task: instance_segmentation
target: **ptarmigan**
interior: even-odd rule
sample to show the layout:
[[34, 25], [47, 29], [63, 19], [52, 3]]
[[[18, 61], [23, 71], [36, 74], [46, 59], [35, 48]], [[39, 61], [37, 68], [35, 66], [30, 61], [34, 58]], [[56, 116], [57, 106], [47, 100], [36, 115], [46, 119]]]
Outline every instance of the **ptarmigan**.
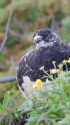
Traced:
[[[20, 90], [23, 92], [26, 89], [28, 89], [28, 86], [32, 86], [30, 84], [31, 81], [31, 84], [34, 84], [37, 78], [38, 79], [42, 79], [43, 83], [44, 82], [46, 81], [46, 77], [43, 79], [41, 78], [45, 76], [45, 74], [41, 69], [40, 71], [40, 67], [44, 66], [45, 71], [49, 73], [50, 69], [53, 69], [54, 68], [52, 62], [52, 61], [56, 61], [56, 66], [58, 69], [58, 64], [59, 64], [64, 60], [68, 59], [70, 56], [70, 47], [67, 45], [63, 43], [62, 43], [57, 34], [48, 29], [40, 29], [42, 30], [37, 30], [33, 35], [34, 43], [36, 47], [36, 49], [35, 50], [28, 53], [23, 56], [20, 61], [18, 67], [17, 74], [17, 78]], [[69, 63], [68, 65], [68, 69], [70, 67]], [[26, 82], [27, 84], [26, 88], [25, 89]], [[64, 69], [66, 68], [64, 67], [63, 67]]]

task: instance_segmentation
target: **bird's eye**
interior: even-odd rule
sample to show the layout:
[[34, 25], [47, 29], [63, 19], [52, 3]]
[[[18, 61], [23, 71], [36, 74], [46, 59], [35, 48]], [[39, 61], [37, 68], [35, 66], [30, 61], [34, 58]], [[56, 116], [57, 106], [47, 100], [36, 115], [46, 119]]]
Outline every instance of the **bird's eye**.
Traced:
[[36, 35], [34, 38], [34, 42], [37, 43], [38, 43], [42, 40], [42, 36]]
[[42, 39], [35, 39], [35, 43], [39, 43], [41, 40]]

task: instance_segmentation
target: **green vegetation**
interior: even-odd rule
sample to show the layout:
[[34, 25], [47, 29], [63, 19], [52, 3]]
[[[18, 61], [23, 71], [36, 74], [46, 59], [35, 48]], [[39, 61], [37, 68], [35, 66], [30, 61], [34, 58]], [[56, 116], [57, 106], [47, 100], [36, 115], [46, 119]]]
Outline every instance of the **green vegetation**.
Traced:
[[[16, 71], [15, 70], [15, 65], [19, 65], [18, 64], [19, 59], [27, 52], [32, 50], [30, 49], [33, 49], [33, 42], [32, 35], [37, 29], [41, 29], [42, 28], [47, 27], [55, 31], [59, 36], [64, 43], [69, 43], [70, 41], [70, 0], [33, 0], [35, 1], [29, 0], [0, 0], [0, 45], [1, 45], [4, 38], [6, 25], [9, 17], [10, 10], [12, 6], [14, 3], [14, 7], [12, 17], [10, 24], [8, 36], [5, 47], [0, 55], [0, 77], [14, 75]], [[1, 125], [21, 125], [25, 123], [26, 121], [26, 125], [69, 125], [70, 123], [70, 71], [62, 72], [62, 68], [58, 74], [58, 78], [47, 84], [46, 83], [41, 87], [40, 88], [42, 89], [37, 88], [36, 90], [32, 90], [33, 95], [28, 98], [26, 98], [25, 94], [23, 97], [18, 91], [17, 82], [5, 83], [0, 83], [0, 103], [1, 101], [0, 108], [0, 115]], [[52, 84], [52, 89], [48, 91], [43, 91], [46, 86], [47, 88], [49, 84], [50, 87]], [[12, 87], [16, 86], [15, 87], [15, 88]]]
[[[1, 118], [3, 118], [1, 125], [5, 124], [5, 123], [7, 124], [11, 122], [11, 124], [17, 124], [21, 125], [25, 123], [25, 125], [69, 125], [70, 123], [70, 71], [67, 70], [65, 73], [62, 69], [62, 67], [60, 64], [58, 71], [58, 79], [57, 77], [54, 81], [53, 76], [51, 75], [54, 74], [56, 73], [51, 71], [57, 71], [57, 69], [50, 71], [52, 73], [49, 77], [52, 79], [53, 79], [51, 82], [46, 84], [46, 83], [42, 85], [41, 81], [39, 80], [38, 79], [36, 83], [37, 87], [35, 90], [31, 90], [33, 91], [33, 94], [30, 93], [30, 96], [28, 97], [25, 96], [25, 92], [23, 98], [15, 88], [14, 88], [9, 91], [6, 92], [4, 98], [3, 103], [0, 104], [0, 114]], [[47, 91], [45, 90], [49, 87], [51, 88], [47, 90]], [[68, 65], [66, 64], [61, 64], [64, 65]], [[68, 61], [70, 61], [69, 59]]]

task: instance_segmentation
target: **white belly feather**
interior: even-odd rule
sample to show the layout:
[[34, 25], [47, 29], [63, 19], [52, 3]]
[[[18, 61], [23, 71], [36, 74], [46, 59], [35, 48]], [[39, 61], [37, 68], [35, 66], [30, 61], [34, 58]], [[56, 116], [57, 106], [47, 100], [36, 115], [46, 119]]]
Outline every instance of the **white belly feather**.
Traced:
[[[26, 76], [24, 77], [23, 75], [23, 79], [24, 83], [22, 83], [22, 87], [24, 88], [24, 92], [20, 87], [19, 85], [19, 88], [20, 90], [24, 97], [25, 96], [27, 98], [32, 95], [34, 95], [38, 93], [33, 91], [35, 90], [31, 89], [33, 88], [33, 84], [34, 86], [36, 82], [31, 81], [28, 76]], [[48, 86], [44, 86], [46, 87], [40, 87], [38, 88], [39, 90], [43, 88], [44, 91], [48, 90], [52, 87]], [[46, 79], [46, 82], [42, 84], [49, 83], [49, 80]]]

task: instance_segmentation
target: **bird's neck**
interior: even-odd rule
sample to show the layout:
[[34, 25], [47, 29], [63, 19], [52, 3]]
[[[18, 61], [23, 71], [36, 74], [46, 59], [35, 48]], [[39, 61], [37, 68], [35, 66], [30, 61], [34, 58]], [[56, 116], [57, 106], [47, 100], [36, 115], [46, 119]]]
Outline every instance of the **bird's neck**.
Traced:
[[54, 41], [52, 41], [45, 43], [45, 41], [41, 41], [40, 43], [36, 44], [36, 49], [38, 49], [42, 47], [46, 48], [47, 47], [53, 47], [53, 46], [61, 44], [61, 42], [58, 38], [57, 40], [53, 42]]

